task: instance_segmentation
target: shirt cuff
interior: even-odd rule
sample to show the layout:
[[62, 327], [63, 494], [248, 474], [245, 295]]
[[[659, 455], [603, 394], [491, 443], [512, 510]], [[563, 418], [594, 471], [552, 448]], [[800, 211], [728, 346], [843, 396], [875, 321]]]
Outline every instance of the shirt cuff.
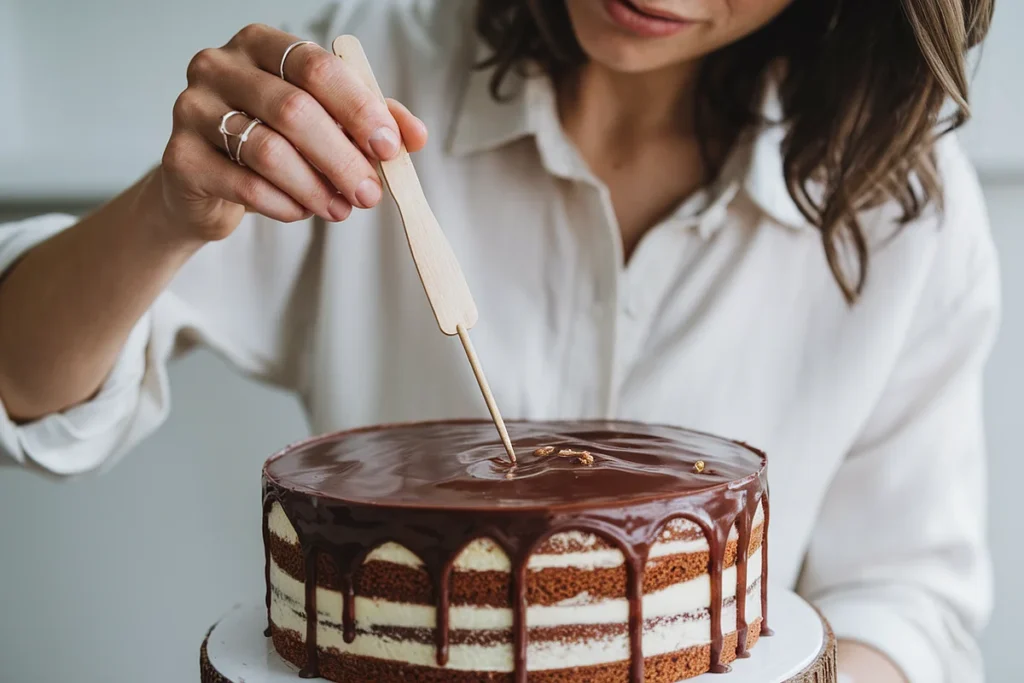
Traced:
[[0, 274], [4, 273], [27, 252], [34, 247], [66, 229], [78, 220], [73, 216], [61, 214], [50, 214], [17, 222], [0, 225], [0, 229], [6, 234], [0, 240]]
[[139, 403], [142, 380], [146, 371], [146, 353], [150, 336], [151, 314], [147, 313], [135, 325], [110, 374], [95, 397], [63, 412], [51, 414], [33, 422], [19, 425], [13, 422], [0, 400], [0, 452], [22, 465], [33, 465], [49, 473], [65, 477], [85, 473], [98, 468], [122, 449]]
[[825, 599], [815, 604], [828, 620], [838, 640], [856, 641], [876, 649], [890, 659], [901, 671], [910, 683], [933, 683], [944, 680], [943, 668], [939, 657], [926, 633], [904, 618], [902, 614], [887, 603], [870, 601], [859, 596], [854, 599], [845, 598]]

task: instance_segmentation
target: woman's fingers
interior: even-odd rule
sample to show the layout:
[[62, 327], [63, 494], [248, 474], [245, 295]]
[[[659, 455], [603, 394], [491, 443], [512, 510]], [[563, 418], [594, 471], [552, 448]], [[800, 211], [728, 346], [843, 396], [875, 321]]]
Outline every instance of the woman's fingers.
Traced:
[[232, 161], [219, 149], [215, 148], [198, 133], [191, 132], [174, 135], [164, 153], [162, 166], [173, 174], [183, 186], [182, 194], [187, 200], [191, 197], [196, 201], [205, 201], [211, 197], [237, 204], [282, 222], [292, 222], [308, 218], [312, 213], [285, 192], [255, 172]]
[[[223, 150], [228, 156], [237, 159], [273, 184], [311, 212], [331, 221], [345, 220], [350, 211], [350, 203], [338, 195], [335, 189], [292, 145], [288, 140], [267, 125], [255, 124], [246, 114], [237, 114], [228, 118], [223, 124], [229, 134], [226, 140], [220, 129], [222, 116], [232, 108], [218, 96], [203, 89], [193, 89], [182, 95], [178, 106], [187, 109], [185, 125], [200, 134], [213, 146]], [[337, 203], [336, 198], [344, 200]]]
[[[252, 120], [241, 115], [228, 122], [227, 129], [236, 135], [249, 133], [244, 139], [239, 136], [234, 151], [235, 160], [257, 172], [310, 211], [330, 221], [343, 221], [351, 214], [352, 204], [342, 195], [282, 136], [265, 124], [258, 123], [253, 127]], [[237, 127], [238, 131], [232, 131], [232, 126]]]
[[[254, 25], [240, 31], [225, 48], [204, 50], [195, 56], [188, 70], [189, 85], [175, 106], [175, 129], [205, 140], [203, 157], [216, 156], [215, 168], [232, 170], [225, 177], [203, 173], [204, 182], [211, 182], [211, 196], [239, 203], [282, 220], [295, 220], [298, 212], [312, 212], [330, 221], [344, 220], [354, 207], [369, 208], [380, 202], [383, 192], [375, 167], [376, 160], [393, 158], [403, 143], [412, 152], [426, 145], [427, 127], [397, 100], [382, 101], [344, 61], [313, 44], [298, 44], [297, 37], [267, 26]], [[227, 145], [220, 127], [225, 112], [242, 111], [226, 120]], [[283, 60], [285, 78], [279, 77]], [[234, 163], [233, 156], [245, 167]]]
[[330, 181], [352, 204], [361, 208], [370, 208], [379, 202], [382, 191], [377, 174], [365, 155], [345, 134], [316, 98], [301, 89], [226, 53], [219, 64], [211, 65], [203, 81], [224, 100], [230, 108], [241, 110], [261, 120], [281, 135]]
[[426, 144], [428, 136], [426, 125], [417, 117], [411, 113], [405, 105], [389, 97], [387, 101], [389, 109], [397, 122], [401, 131], [402, 137], [408, 151], [416, 152], [422, 149]]
[[[388, 108], [380, 99], [343, 60], [316, 45], [304, 45], [293, 50], [285, 61], [284, 75], [287, 82], [313, 96], [332, 117], [343, 126], [365, 153], [379, 159], [391, 159], [397, 154], [400, 143], [400, 128]], [[292, 35], [267, 26], [254, 25], [242, 30], [236, 37], [235, 43], [265, 72], [278, 76], [283, 53], [299, 39]]]

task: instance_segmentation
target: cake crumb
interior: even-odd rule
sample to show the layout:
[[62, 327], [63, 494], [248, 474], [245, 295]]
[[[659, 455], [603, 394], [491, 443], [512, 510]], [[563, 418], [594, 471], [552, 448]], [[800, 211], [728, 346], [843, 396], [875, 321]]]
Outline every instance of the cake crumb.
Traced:
[[586, 451], [585, 451], [576, 459], [580, 464], [588, 466], [592, 465], [594, 462], [594, 458], [592, 454]]
[[698, 473], [702, 473], [705, 468], [705, 462], [702, 460], [697, 460], [694, 465], [694, 470]]
[[534, 455], [539, 456], [547, 456], [552, 454], [555, 452], [555, 448], [552, 446], [544, 446], [538, 448], [534, 451]]

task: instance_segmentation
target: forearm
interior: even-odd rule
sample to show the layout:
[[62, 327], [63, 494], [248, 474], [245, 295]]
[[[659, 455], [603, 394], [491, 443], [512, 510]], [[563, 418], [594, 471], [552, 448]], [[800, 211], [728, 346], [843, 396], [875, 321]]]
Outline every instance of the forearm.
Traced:
[[72, 227], [31, 250], [0, 280], [0, 393], [9, 414], [15, 419], [29, 420], [70, 407], [91, 397], [104, 381], [130, 331], [184, 262], [202, 245], [199, 240], [176, 237], [162, 216], [158, 170]]
[[838, 645], [838, 668], [842, 683], [906, 683], [906, 679], [891, 661], [884, 655], [869, 646], [853, 641], [841, 641]]

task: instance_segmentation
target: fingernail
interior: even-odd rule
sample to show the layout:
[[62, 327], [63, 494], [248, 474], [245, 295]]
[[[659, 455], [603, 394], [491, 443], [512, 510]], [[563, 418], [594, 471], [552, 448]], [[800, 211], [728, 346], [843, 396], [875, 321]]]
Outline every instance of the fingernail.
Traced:
[[380, 200], [382, 192], [381, 187], [374, 181], [370, 179], [366, 179], [358, 185], [355, 194], [356, 198], [362, 208], [369, 208], [375, 205]]
[[380, 159], [389, 159], [396, 155], [399, 149], [399, 139], [396, 133], [389, 128], [385, 127], [380, 127], [370, 136], [369, 143], [371, 148]]
[[348, 201], [341, 197], [336, 197], [332, 199], [327, 211], [334, 220], [339, 222], [347, 219], [351, 212], [352, 207]]

